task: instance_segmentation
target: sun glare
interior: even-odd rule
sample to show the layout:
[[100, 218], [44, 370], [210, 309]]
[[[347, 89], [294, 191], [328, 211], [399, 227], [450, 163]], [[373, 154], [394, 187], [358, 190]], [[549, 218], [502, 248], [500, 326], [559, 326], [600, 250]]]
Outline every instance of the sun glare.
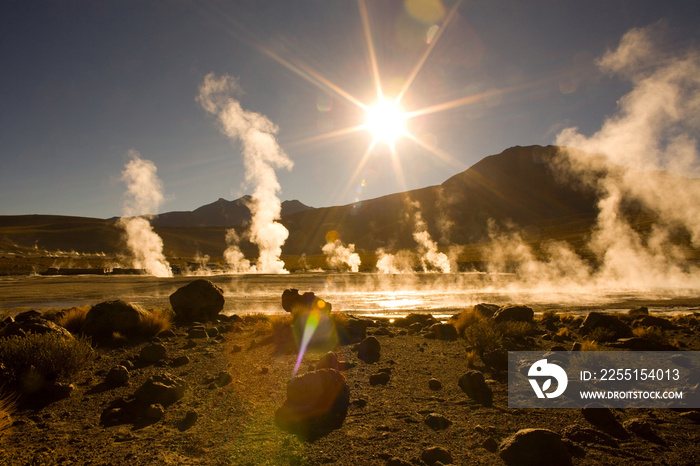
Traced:
[[366, 127], [373, 135], [375, 139], [392, 145], [397, 139], [405, 133], [405, 128], [404, 124], [406, 118], [404, 114], [397, 103], [389, 100], [381, 100], [367, 109], [366, 116]]

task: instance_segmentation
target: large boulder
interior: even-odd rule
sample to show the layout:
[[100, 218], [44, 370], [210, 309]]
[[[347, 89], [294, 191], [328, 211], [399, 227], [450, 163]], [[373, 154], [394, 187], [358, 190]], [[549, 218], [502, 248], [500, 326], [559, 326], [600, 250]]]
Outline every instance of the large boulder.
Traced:
[[282, 306], [285, 311], [295, 315], [307, 313], [313, 310], [317, 310], [326, 314], [330, 314], [332, 307], [331, 303], [319, 298], [317, 298], [313, 292], [305, 292], [302, 296], [297, 289], [285, 289], [282, 294]]
[[617, 317], [613, 315], [596, 312], [590, 312], [586, 317], [580, 327], [580, 333], [585, 335], [596, 329], [600, 328], [611, 331], [613, 335], [613, 339], [632, 337], [632, 332], [629, 326], [623, 322]]
[[343, 375], [338, 370], [327, 368], [296, 376], [287, 384], [287, 397], [284, 403], [275, 413], [275, 419], [278, 426], [305, 439], [314, 439], [342, 426], [348, 410], [350, 394], [349, 388]]
[[181, 322], [205, 322], [215, 320], [218, 315], [222, 310], [225, 302], [223, 290], [209, 280], [200, 279], [192, 282], [176, 290], [170, 297], [170, 302], [177, 319]]
[[14, 319], [10, 318], [5, 321], [0, 329], [0, 337], [19, 336], [24, 336], [28, 334], [46, 334], [51, 333], [60, 335], [68, 339], [74, 338], [69, 331], [57, 324], [42, 317], [40, 313], [36, 311], [27, 311], [17, 315]]
[[550, 430], [544, 429], [522, 429], [504, 440], [499, 447], [499, 455], [507, 465], [530, 466], [564, 466], [572, 464], [571, 457], [560, 435]]
[[451, 341], [457, 340], [458, 336], [458, 332], [453, 324], [448, 322], [443, 322], [439, 323], [436, 323], [430, 326], [427, 335], [428, 337], [440, 340]]
[[97, 342], [110, 339], [114, 332], [129, 336], [138, 333], [142, 319], [146, 312], [138, 307], [126, 302], [122, 300], [110, 300], [94, 305], [87, 313], [80, 332], [91, 337]]
[[164, 373], [165, 374], [154, 375], [149, 378], [138, 388], [134, 394], [135, 401], [143, 405], [160, 404], [164, 406], [168, 406], [174, 403], [183, 397], [187, 388], [187, 384], [185, 380], [170, 374]]
[[496, 323], [507, 321], [526, 322], [532, 322], [534, 318], [534, 312], [530, 307], [517, 305], [508, 305], [502, 307], [493, 314], [493, 318]]

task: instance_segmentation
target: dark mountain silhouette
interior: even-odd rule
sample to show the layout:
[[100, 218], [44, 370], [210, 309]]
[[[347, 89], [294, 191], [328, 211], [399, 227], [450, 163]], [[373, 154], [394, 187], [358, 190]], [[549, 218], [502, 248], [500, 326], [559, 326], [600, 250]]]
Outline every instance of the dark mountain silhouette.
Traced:
[[[244, 225], [250, 221], [251, 213], [248, 206], [252, 201], [251, 196], [247, 195], [231, 202], [221, 198], [214, 202], [200, 207], [192, 211], [178, 211], [165, 213], [154, 216], [151, 220], [151, 224], [155, 226], [185, 227], [206, 226], [220, 226], [231, 227]], [[297, 200], [283, 201], [280, 215], [284, 216], [311, 209]]]
[[[381, 247], [391, 250], [416, 248], [413, 233], [419, 220], [442, 248], [451, 245], [475, 245], [489, 238], [489, 223], [501, 228], [512, 227], [524, 232], [533, 240], [562, 239], [581, 246], [595, 224], [597, 213], [597, 194], [593, 186], [563, 176], [553, 168], [565, 155], [555, 146], [516, 146], [482, 160], [467, 170], [452, 177], [440, 185], [389, 195], [342, 206], [311, 208], [295, 200], [282, 203], [282, 222], [290, 232], [282, 254], [293, 255], [319, 255], [328, 231], [335, 231], [345, 244], [353, 243], [358, 251], [372, 252]], [[74, 217], [32, 215], [28, 216], [0, 216], [0, 252], [71, 250], [89, 252], [121, 253], [125, 250], [121, 231], [114, 218], [106, 220]], [[225, 231], [234, 226], [242, 238], [250, 219], [249, 196], [232, 201], [222, 199], [189, 212], [168, 212], [151, 219], [155, 230], [163, 239], [168, 257], [191, 257], [198, 253], [220, 258], [225, 248]], [[244, 241], [240, 246], [248, 256], [256, 257], [255, 247]], [[640, 217], [644, 214], [642, 207], [631, 202], [628, 209]], [[678, 183], [695, 183], [699, 181], [677, 176]], [[608, 163], [605, 170], [628, 170]], [[584, 157], [603, 157], [585, 153]]]

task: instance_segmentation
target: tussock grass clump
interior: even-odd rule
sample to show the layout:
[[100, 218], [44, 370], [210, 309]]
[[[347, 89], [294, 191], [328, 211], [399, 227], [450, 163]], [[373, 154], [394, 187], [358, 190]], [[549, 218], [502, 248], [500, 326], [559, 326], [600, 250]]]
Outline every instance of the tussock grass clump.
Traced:
[[637, 327], [632, 330], [632, 332], [635, 336], [646, 339], [655, 343], [662, 345], [667, 345], [670, 343], [667, 335], [662, 329], [658, 327], [653, 326], [651, 327]]
[[478, 354], [504, 347], [504, 344], [521, 341], [525, 337], [529, 335], [533, 328], [533, 324], [529, 322], [519, 322], [513, 321], [495, 322], [493, 318], [486, 316], [476, 308], [469, 308], [461, 313], [452, 317], [450, 321], [455, 327], [459, 335], [465, 339], [467, 346], [477, 351]]
[[89, 312], [91, 306], [80, 306], [69, 309], [59, 317], [56, 319], [56, 323], [70, 332], [77, 335], [81, 330], [88, 312]]
[[546, 321], [550, 320], [556, 322], [560, 321], [560, 317], [557, 311], [551, 309], [543, 312], [540, 318], [540, 321]]
[[565, 338], [571, 338], [571, 330], [567, 327], [561, 327], [556, 334], [557, 336]]
[[160, 332], [171, 329], [173, 325], [173, 314], [165, 310], [155, 310], [151, 309], [143, 314], [140, 319], [138, 333], [148, 337], [158, 335]]
[[581, 346], [580, 351], [601, 351], [602, 349], [599, 344], [595, 341], [589, 340], [588, 339], [581, 342]]
[[588, 335], [589, 339], [598, 342], [608, 342], [616, 340], [616, 334], [614, 330], [601, 327], [599, 327], [592, 330]]
[[0, 395], [0, 442], [6, 439], [8, 432], [12, 425], [12, 420], [11, 415], [15, 412], [16, 406], [15, 399], [16, 401], [16, 396], [2, 392]]
[[82, 338], [74, 339], [51, 333], [45, 334], [31, 334], [24, 336], [14, 336], [0, 339], [0, 363], [4, 366], [11, 383], [18, 383], [31, 371], [35, 374], [47, 380], [54, 380], [68, 377], [77, 372], [92, 360], [94, 354], [89, 340]]

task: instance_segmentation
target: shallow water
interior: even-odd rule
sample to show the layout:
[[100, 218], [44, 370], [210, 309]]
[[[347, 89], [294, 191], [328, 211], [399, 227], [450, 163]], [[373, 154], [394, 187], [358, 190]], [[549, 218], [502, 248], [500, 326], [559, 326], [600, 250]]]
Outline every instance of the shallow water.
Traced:
[[[362, 314], [401, 316], [413, 311], [444, 315], [453, 314], [471, 305], [482, 302], [497, 304], [519, 303], [529, 305], [539, 312], [549, 309], [557, 309], [576, 313], [596, 309], [623, 311], [646, 304], [653, 313], [690, 312], [700, 309], [700, 299], [696, 290], [612, 290], [579, 288], [575, 289], [522, 288], [509, 274], [493, 275], [478, 273], [442, 274], [428, 273], [392, 275], [357, 273], [302, 273], [279, 275], [249, 274], [239, 275], [218, 275], [205, 277], [224, 289], [226, 301], [224, 313], [283, 313], [280, 302], [282, 290], [296, 287], [300, 292], [311, 291], [333, 304], [333, 310]], [[46, 276], [12, 277], [0, 279], [0, 310], [6, 313], [29, 308], [37, 309], [68, 308], [73, 306], [94, 304], [105, 300], [118, 298], [147, 307], [169, 307], [169, 296], [180, 287], [199, 277], [189, 276], [177, 276], [173, 278], [159, 278], [147, 276], [86, 276]]]

